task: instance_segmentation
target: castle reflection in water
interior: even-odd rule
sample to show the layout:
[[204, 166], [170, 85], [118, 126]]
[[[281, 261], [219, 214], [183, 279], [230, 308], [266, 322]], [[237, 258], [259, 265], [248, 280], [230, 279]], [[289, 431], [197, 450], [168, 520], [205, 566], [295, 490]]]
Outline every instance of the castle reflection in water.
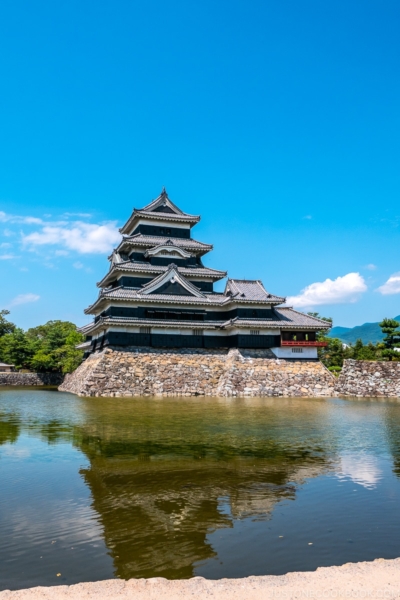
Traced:
[[[105, 542], [114, 563], [115, 575], [122, 578], [160, 576], [171, 578], [187, 578], [196, 574], [196, 566], [217, 556], [209, 537], [218, 530], [233, 528], [236, 522], [248, 519], [255, 521], [270, 520], [280, 502], [296, 500], [297, 491], [306, 482], [333, 472], [356, 481], [363, 477], [362, 469], [368, 469], [368, 463], [357, 463], [356, 454], [342, 456], [342, 443], [349, 431], [348, 424], [338, 418], [331, 405], [323, 400], [268, 399], [234, 400], [217, 399], [201, 400], [113, 400], [112, 405], [105, 399], [81, 399], [59, 394], [64, 401], [74, 398], [76, 412], [71, 420], [27, 418], [15, 411], [0, 413], [0, 444], [15, 444], [21, 431], [27, 431], [51, 444], [70, 442], [86, 456], [89, 462], [80, 472], [91, 493], [91, 502], [104, 533]], [[387, 404], [385, 430], [394, 461], [394, 471], [400, 475], [400, 413], [399, 406]], [[366, 475], [366, 487], [374, 485], [373, 477], [380, 478], [369, 471]], [[355, 402], [351, 414], [364, 409]]]

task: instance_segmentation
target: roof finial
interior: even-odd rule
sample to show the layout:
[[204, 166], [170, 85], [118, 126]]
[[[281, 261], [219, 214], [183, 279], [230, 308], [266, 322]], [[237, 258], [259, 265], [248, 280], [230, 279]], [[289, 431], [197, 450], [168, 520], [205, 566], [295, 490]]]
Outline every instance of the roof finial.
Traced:
[[163, 195], [167, 196], [167, 192], [165, 186], [162, 187], [161, 195]]

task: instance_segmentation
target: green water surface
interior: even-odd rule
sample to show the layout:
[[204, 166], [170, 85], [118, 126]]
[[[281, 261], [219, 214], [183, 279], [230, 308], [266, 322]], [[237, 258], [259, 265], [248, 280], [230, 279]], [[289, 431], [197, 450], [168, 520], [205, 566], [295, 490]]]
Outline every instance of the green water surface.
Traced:
[[212, 578], [283, 573], [294, 570], [311, 570], [323, 565], [400, 556], [400, 403], [396, 401], [325, 399], [212, 399], [198, 398], [174, 399], [82, 398], [52, 390], [0, 389], [0, 590], [113, 578], [150, 577], [185, 578], [200, 575]]

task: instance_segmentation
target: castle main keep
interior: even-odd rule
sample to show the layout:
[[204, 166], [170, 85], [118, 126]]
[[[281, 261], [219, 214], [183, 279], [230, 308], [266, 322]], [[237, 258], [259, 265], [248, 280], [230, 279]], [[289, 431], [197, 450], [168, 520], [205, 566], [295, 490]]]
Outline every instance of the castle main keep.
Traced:
[[265, 288], [261, 280], [227, 279], [224, 292], [214, 292], [214, 283], [227, 277], [227, 272], [208, 267], [202, 261], [214, 246], [192, 239], [192, 229], [200, 220], [200, 216], [185, 213], [169, 199], [164, 188], [160, 195], [149, 204], [140, 209], [135, 209], [121, 230], [122, 240], [109, 257], [110, 268], [98, 285], [100, 289], [97, 299], [84, 313], [94, 315], [94, 321], [80, 330], [86, 335], [86, 341], [81, 346], [85, 352], [85, 358], [108, 347], [178, 349], [262, 349], [270, 351], [270, 356], [275, 358], [317, 360], [317, 346], [325, 344], [317, 340], [316, 332], [330, 327], [326, 322], [284, 306], [285, 298], [271, 293]]

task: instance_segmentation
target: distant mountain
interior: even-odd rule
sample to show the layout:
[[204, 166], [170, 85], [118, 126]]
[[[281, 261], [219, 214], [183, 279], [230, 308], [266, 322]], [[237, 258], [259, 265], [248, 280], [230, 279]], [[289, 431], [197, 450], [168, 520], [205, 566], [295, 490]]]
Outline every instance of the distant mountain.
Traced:
[[[329, 337], [338, 338], [342, 341], [348, 344], [354, 344], [360, 338], [365, 345], [370, 342], [375, 343], [382, 341], [384, 337], [378, 323], [365, 323], [362, 325], [351, 328], [347, 328], [338, 326], [332, 328], [329, 334]], [[400, 315], [394, 318], [400, 323]]]
[[334, 337], [339, 338], [343, 335], [344, 335], [348, 332], [352, 331], [352, 329], [350, 328], [342, 327], [338, 326], [333, 328], [332, 329], [330, 333], [330, 337]]

